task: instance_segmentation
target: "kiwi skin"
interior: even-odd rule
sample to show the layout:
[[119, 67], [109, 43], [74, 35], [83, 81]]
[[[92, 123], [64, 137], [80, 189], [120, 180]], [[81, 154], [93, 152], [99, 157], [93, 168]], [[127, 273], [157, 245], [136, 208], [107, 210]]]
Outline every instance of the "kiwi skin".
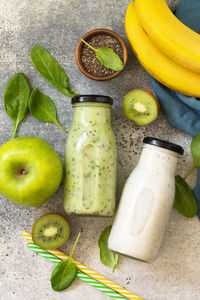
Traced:
[[[34, 243], [40, 247], [44, 249], [52, 249], [57, 248], [64, 244], [68, 239], [70, 235], [70, 226], [67, 220], [62, 216], [58, 214], [54, 213], [49, 213], [45, 215], [44, 215], [37, 219], [33, 225], [32, 230], [32, 238]], [[59, 232], [52, 236], [46, 237], [48, 236], [43, 235], [43, 230], [46, 229], [51, 226], [57, 228]], [[57, 227], [56, 225], [55, 223], [57, 223]]]
[[[125, 95], [125, 96], [123, 100], [123, 110], [124, 114], [128, 120], [132, 121], [134, 123], [139, 126], [147, 125], [151, 123], [157, 118], [159, 111], [160, 106], [159, 103], [158, 99], [157, 99], [153, 93], [147, 90], [143, 89], [135, 89], [130, 91]], [[155, 102], [157, 115], [156, 115], [154, 119], [153, 119], [149, 122], [145, 123], [141, 123], [136, 120], [131, 118], [129, 113], [128, 115], [127, 111], [125, 101], [127, 95], [132, 92], [136, 92], [134, 91], [143, 91], [143, 92], [148, 94], [153, 98]]]

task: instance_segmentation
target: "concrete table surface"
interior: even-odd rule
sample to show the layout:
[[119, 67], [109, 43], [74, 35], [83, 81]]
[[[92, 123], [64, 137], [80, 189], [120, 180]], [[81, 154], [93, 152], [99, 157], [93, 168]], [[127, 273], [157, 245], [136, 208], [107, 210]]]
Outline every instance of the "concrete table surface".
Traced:
[[[136, 88], [151, 89], [146, 73], [134, 56], [128, 44], [124, 30], [124, 17], [129, 0], [114, 1], [64, 0], [1, 0], [0, 5], [0, 100], [0, 144], [4, 143], [10, 139], [13, 127], [12, 122], [5, 113], [3, 101], [3, 94], [6, 82], [15, 72], [23, 72], [28, 76], [32, 88], [37, 87], [43, 92], [51, 96], [56, 105], [60, 123], [69, 131], [72, 123], [72, 110], [70, 99], [61, 94], [36, 72], [30, 60], [30, 50], [35, 45], [42, 45], [52, 54], [68, 74], [73, 90], [85, 94], [95, 93], [108, 95], [114, 98], [114, 106], [112, 110], [112, 123], [116, 137], [118, 152], [118, 166], [117, 199], [119, 200], [122, 189], [126, 179], [137, 162], [141, 151], [143, 137], [148, 135], [170, 140], [179, 144], [185, 148], [185, 155], [180, 159], [177, 172], [183, 175], [192, 163], [189, 148], [191, 136], [169, 126], [161, 112], [158, 118], [154, 123], [144, 127], [137, 127], [125, 118], [122, 112], [122, 98], [130, 90]], [[200, 225], [197, 217], [186, 219], [173, 209], [158, 259], [152, 265], [121, 256], [118, 267], [114, 273], [100, 262], [97, 241], [102, 230], [112, 223], [112, 219], [103, 217], [88, 217], [72, 216], [68, 218], [71, 225], [71, 235], [68, 242], [61, 248], [64, 252], [69, 252], [79, 231], [83, 231], [80, 241], [74, 254], [74, 258], [96, 270], [104, 275], [148, 300], [200, 300], [200, 286], [199, 282], [200, 264]], [[59, 293], [51, 291], [50, 276], [54, 265], [34, 253], [26, 247], [26, 242], [20, 237], [24, 229], [30, 231], [35, 220], [44, 213], [55, 212], [64, 215], [63, 206], [63, 183], [57, 192], [50, 200], [40, 207], [20, 207], [13, 204], [1, 196], [0, 250], [0, 299], [35, 300], [40, 299], [99, 300], [109, 298], [105, 295], [77, 279], [68, 290]], [[95, 82], [83, 76], [77, 68], [74, 55], [76, 45], [80, 37], [88, 31], [95, 28], [109, 28], [122, 36], [128, 45], [129, 55], [128, 63], [124, 71], [115, 79], [105, 82]], [[46, 140], [54, 147], [61, 157], [63, 162], [67, 135], [53, 124], [40, 122], [29, 115], [19, 128], [16, 136], [37, 136]], [[195, 186], [196, 173], [190, 177], [190, 185]]]

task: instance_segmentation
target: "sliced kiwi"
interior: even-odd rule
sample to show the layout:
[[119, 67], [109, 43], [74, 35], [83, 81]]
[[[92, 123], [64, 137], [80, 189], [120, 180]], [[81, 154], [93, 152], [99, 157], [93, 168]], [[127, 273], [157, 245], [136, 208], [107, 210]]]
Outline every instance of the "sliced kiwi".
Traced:
[[51, 249], [59, 247], [65, 243], [69, 237], [70, 231], [70, 227], [68, 222], [65, 218], [60, 215], [56, 214], [46, 214], [38, 219], [34, 224], [32, 230], [32, 238], [35, 244], [44, 249]]
[[156, 97], [150, 92], [145, 90], [139, 89], [135, 89], [126, 94], [126, 95], [123, 100], [123, 111], [126, 117], [133, 122], [138, 125], [146, 125], [152, 122], [157, 118], [159, 109], [159, 103]]

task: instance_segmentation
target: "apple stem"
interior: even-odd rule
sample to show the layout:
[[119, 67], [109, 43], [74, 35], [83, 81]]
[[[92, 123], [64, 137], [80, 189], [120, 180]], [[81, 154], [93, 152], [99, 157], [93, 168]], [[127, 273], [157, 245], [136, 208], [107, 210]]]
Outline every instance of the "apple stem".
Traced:
[[24, 175], [28, 174], [28, 171], [24, 169], [22, 170], [21, 171], [21, 175]]

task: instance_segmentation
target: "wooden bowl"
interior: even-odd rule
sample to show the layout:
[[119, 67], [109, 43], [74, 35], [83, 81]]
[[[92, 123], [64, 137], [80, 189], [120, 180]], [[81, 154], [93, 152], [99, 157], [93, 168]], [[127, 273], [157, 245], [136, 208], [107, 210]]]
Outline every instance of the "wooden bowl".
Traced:
[[[100, 81], [108, 80], [114, 78], [119, 75], [119, 73], [122, 71], [115, 72], [112, 74], [104, 77], [100, 77], [93, 75], [86, 70], [81, 60], [81, 56], [82, 48], [85, 44], [80, 40], [77, 45], [75, 54], [76, 62], [80, 70], [83, 74], [91, 79], [95, 80]], [[95, 29], [85, 34], [82, 38], [83, 39], [86, 41], [90, 38], [96, 35], [100, 34], [104, 34], [109, 35], [112, 37], [113, 37], [118, 40], [122, 48], [123, 52], [123, 58], [124, 68], [127, 62], [128, 56], [127, 48], [123, 40], [119, 35], [112, 31], [107, 29]]]

